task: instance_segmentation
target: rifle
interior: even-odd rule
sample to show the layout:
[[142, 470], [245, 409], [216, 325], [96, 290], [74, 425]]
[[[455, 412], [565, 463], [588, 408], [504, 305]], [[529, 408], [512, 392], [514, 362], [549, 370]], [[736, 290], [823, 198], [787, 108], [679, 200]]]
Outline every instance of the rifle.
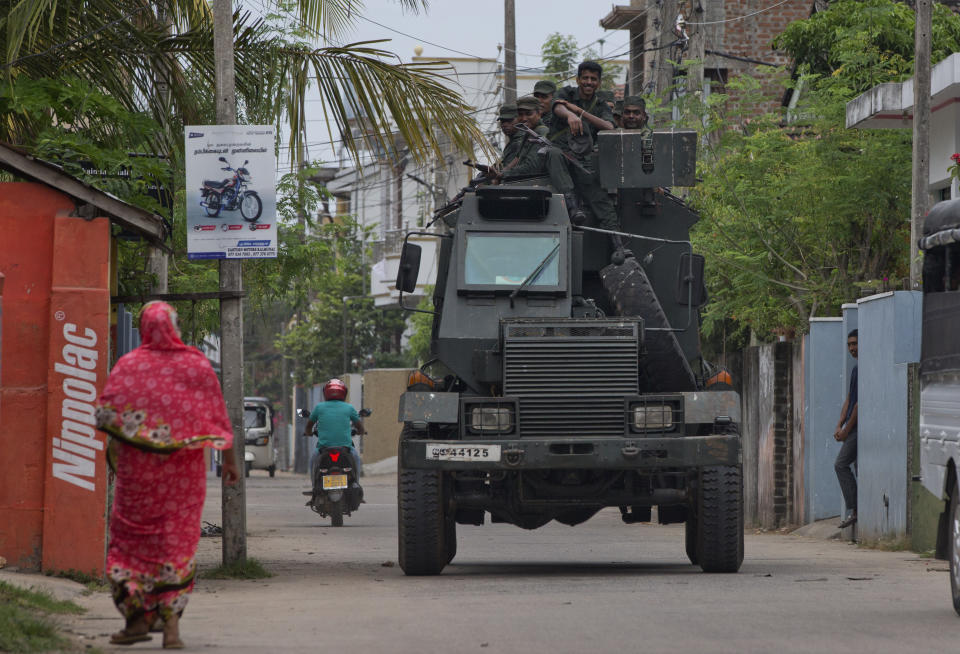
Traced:
[[426, 226], [428, 228], [448, 214], [454, 209], [460, 206], [462, 199], [466, 193], [473, 190], [478, 186], [487, 182], [491, 179], [495, 178], [495, 172], [490, 166], [474, 162], [468, 159], [462, 163], [479, 171], [480, 175], [471, 179], [467, 186], [463, 188], [445, 205], [435, 211], [433, 217]]
[[[514, 127], [524, 133], [537, 142], [547, 147], [557, 147], [546, 138], [537, 133], [524, 124], [519, 123]], [[568, 162], [582, 171], [588, 174], [593, 174], [589, 170], [584, 167], [573, 155], [563, 150], [559, 150]]]

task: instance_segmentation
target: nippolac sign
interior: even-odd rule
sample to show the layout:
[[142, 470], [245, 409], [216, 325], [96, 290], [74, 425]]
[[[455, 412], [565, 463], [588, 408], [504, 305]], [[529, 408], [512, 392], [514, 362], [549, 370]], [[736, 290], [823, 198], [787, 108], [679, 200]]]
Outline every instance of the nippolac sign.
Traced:
[[0, 183], [0, 272], [5, 278], [0, 307], [0, 448], [0, 553], [11, 565], [30, 569], [71, 570], [102, 575], [105, 563], [107, 474], [105, 437], [95, 429], [94, 407], [107, 375], [110, 320], [110, 223], [107, 218], [86, 219], [76, 216], [76, 205], [69, 195], [37, 183]]

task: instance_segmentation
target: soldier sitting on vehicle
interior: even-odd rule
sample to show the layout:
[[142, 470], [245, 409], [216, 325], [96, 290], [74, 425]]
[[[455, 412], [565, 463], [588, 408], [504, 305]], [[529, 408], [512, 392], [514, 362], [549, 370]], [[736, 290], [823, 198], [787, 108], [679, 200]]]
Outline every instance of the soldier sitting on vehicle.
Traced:
[[557, 89], [556, 83], [551, 80], [540, 80], [534, 85], [533, 95], [540, 101], [541, 107], [541, 123], [548, 128], [552, 127], [553, 120], [552, 105], [554, 96]]
[[[600, 186], [598, 177], [592, 167], [592, 161], [598, 131], [614, 129], [612, 110], [605, 100], [597, 96], [603, 69], [597, 62], [585, 61], [578, 66], [577, 87], [568, 86], [558, 90], [553, 104], [554, 120], [549, 137], [556, 146], [573, 160], [568, 164], [558, 158], [548, 159], [548, 167], [552, 177], [555, 172], [550, 167], [562, 165], [567, 168], [579, 196], [594, 214], [598, 226], [605, 229], [615, 230], [619, 227], [616, 211], [608, 193]], [[615, 237], [615, 244], [620, 247], [619, 239]]]
[[576, 196], [574, 183], [568, 170], [565, 155], [546, 138], [549, 131], [541, 122], [540, 108], [542, 104], [536, 97], [527, 95], [517, 100], [517, 105], [519, 114], [518, 133], [505, 148], [502, 160], [502, 171], [494, 179], [495, 184], [504, 179], [515, 178], [523, 175], [548, 174], [552, 185], [556, 190], [564, 195], [566, 205], [571, 221], [578, 224], [587, 219]]
[[652, 136], [652, 130], [648, 125], [648, 116], [645, 110], [645, 100], [639, 96], [632, 95], [625, 98], [623, 102], [622, 113], [622, 128], [630, 130], [639, 130], [644, 133], [641, 138]]

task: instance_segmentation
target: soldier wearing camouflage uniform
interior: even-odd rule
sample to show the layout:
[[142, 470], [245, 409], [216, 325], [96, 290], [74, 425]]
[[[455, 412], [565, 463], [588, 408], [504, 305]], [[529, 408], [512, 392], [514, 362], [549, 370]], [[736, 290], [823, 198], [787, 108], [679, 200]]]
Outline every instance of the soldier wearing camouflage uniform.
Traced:
[[[505, 148], [501, 161], [502, 166], [499, 177], [506, 178], [530, 175], [543, 174], [545, 165], [543, 147], [538, 141], [521, 130], [517, 130]], [[547, 127], [541, 124], [540, 103], [536, 97], [529, 95], [517, 99], [518, 122], [535, 131], [538, 135], [545, 137], [549, 131]]]
[[552, 170], [551, 166], [566, 165], [579, 197], [593, 213], [598, 226], [605, 229], [616, 230], [619, 223], [614, 205], [609, 195], [600, 185], [598, 177], [592, 167], [597, 131], [614, 129], [612, 111], [606, 101], [597, 94], [603, 69], [595, 62], [588, 61], [579, 64], [576, 87], [568, 86], [558, 90], [553, 103], [554, 119], [549, 138], [563, 153], [575, 159], [580, 165], [568, 164], [558, 157], [548, 158], [548, 168], [552, 177], [559, 172]]

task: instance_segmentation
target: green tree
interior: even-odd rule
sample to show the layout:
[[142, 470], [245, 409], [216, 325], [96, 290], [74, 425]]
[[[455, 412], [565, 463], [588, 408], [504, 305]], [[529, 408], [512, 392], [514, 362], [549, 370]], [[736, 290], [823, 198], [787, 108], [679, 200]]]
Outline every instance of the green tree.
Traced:
[[[713, 93], [705, 99], [689, 95], [676, 101], [682, 125], [697, 127], [703, 135], [697, 174], [703, 181], [690, 192], [688, 200], [702, 215], [693, 237], [696, 248], [707, 255], [707, 283], [712, 297], [705, 313], [705, 336], [716, 338], [722, 333], [743, 340], [751, 332], [766, 340], [779, 328], [805, 329], [809, 317], [839, 315], [841, 304], [859, 297], [861, 289], [893, 287], [908, 273], [911, 140], [909, 130], [858, 130], [845, 128], [845, 102], [878, 83], [902, 80], [912, 73], [913, 11], [889, 0], [842, 1], [804, 21], [793, 22], [775, 41], [775, 47], [786, 49], [798, 62], [796, 77], [783, 83], [801, 95], [795, 110], [758, 117], [756, 109], [784, 89], [765, 90], [759, 81], [745, 74], [730, 81], [723, 93]], [[934, 21], [934, 57], [942, 57], [959, 46], [960, 18], [937, 6]]]

